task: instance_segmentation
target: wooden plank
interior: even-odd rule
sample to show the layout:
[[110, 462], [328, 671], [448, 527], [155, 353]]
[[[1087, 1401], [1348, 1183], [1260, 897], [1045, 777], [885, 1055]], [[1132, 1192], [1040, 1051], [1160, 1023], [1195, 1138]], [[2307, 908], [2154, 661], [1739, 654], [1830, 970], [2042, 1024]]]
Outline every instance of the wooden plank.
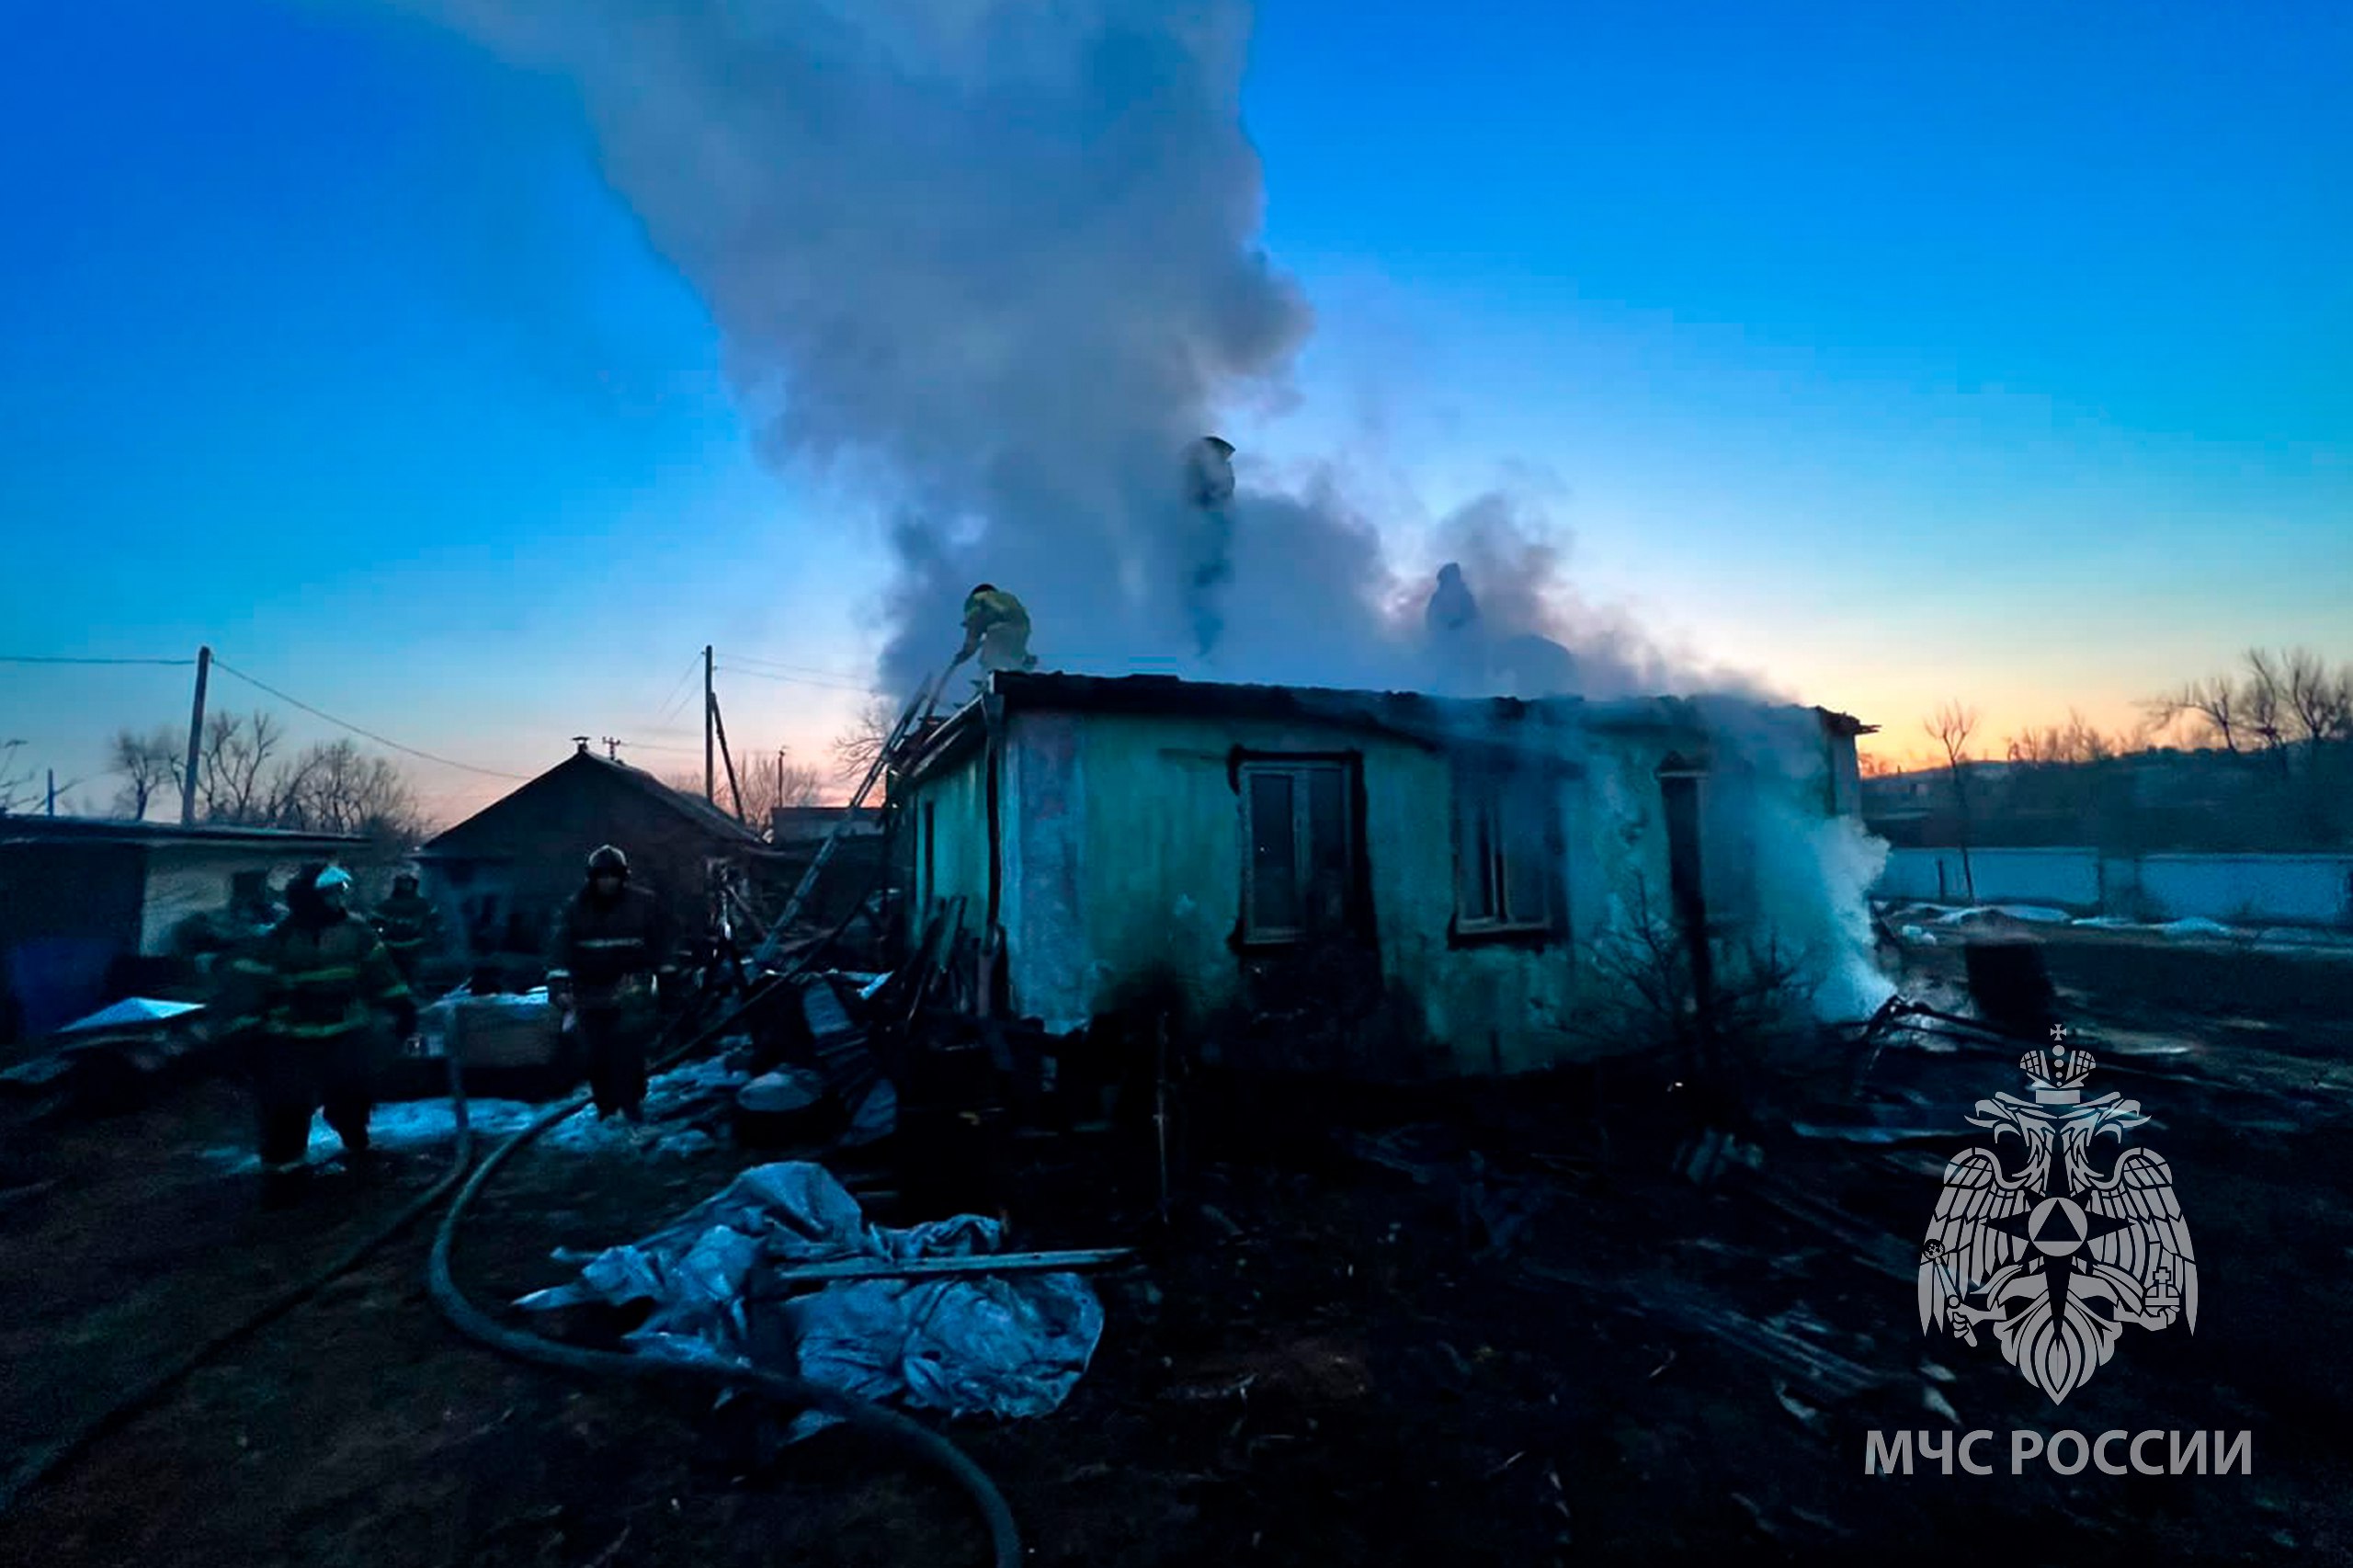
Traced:
[[899, 1261], [862, 1258], [802, 1266], [778, 1270], [771, 1278], [786, 1283], [840, 1281], [844, 1280], [1063, 1271], [1105, 1267], [1133, 1258], [1134, 1248], [1104, 1249], [1003, 1254]]

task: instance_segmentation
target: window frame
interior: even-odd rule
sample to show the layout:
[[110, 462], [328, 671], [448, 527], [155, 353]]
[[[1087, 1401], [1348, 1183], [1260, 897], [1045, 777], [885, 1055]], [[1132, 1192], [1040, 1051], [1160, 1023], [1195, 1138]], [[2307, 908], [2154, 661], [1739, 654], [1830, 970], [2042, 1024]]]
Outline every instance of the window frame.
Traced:
[[[1451, 759], [1449, 784], [1452, 915], [1449, 928], [1449, 945], [1505, 944], [1546, 945], [1564, 936], [1567, 918], [1566, 840], [1560, 790], [1562, 771], [1537, 758], [1459, 754]], [[1472, 851], [1466, 836], [1476, 820], [1487, 824], [1491, 862], [1486, 868], [1495, 914], [1472, 915], [1466, 899]], [[1526, 914], [1512, 908], [1513, 868], [1533, 836], [1540, 863], [1542, 909]], [[1524, 790], [1520, 801], [1534, 812], [1533, 833], [1511, 833], [1515, 795]]]
[[917, 893], [915, 903], [919, 920], [926, 918], [938, 897], [938, 800], [932, 792], [926, 790], [917, 803]]
[[[1321, 776], [1336, 779], [1343, 866], [1343, 911], [1339, 927], [1329, 935], [1358, 937], [1363, 936], [1365, 860], [1360, 756], [1353, 753], [1237, 752], [1229, 762], [1229, 780], [1237, 797], [1240, 898], [1233, 943], [1245, 950], [1269, 950], [1294, 948], [1320, 934], [1306, 912], [1315, 877], [1312, 778]], [[1301, 913], [1300, 923], [1290, 926], [1263, 926], [1255, 917], [1257, 902], [1257, 840], [1253, 780], [1263, 776], [1281, 776], [1291, 779], [1291, 869]]]
[[[1654, 773], [1660, 792], [1662, 837], [1666, 854], [1669, 909], [1677, 925], [1705, 937], [1722, 924], [1709, 869], [1708, 831], [1710, 806], [1710, 770], [1704, 762], [1688, 760], [1672, 753]], [[1679, 847], [1688, 853], [1688, 875], [1684, 874]], [[1677, 796], [1688, 801], [1688, 812], [1677, 812]]]

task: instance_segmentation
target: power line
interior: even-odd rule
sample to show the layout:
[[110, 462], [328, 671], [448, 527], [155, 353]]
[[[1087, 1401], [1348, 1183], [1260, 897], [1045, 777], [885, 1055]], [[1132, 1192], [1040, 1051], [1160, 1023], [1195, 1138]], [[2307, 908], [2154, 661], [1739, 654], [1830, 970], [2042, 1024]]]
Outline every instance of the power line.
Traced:
[[34, 656], [0, 656], [0, 664], [20, 665], [108, 666], [191, 667], [197, 663], [192, 659], [96, 658]]
[[659, 729], [683, 703], [688, 684], [701, 661], [702, 654], [698, 651], [690, 659], [688, 664], [675, 684], [657, 714], [654, 724], [649, 728]]
[[529, 782], [529, 777], [489, 769], [457, 761], [404, 744], [322, 710], [227, 665], [216, 655], [212, 666], [308, 714], [399, 752], [465, 772], [521, 782]]
[[805, 676], [772, 673], [733, 666], [721, 666], [719, 673], [733, 674], [788, 684], [801, 685], [870, 696], [884, 695], [870, 687], [848, 685]]
[[850, 673], [805, 665], [745, 655], [725, 655], [741, 663], [763, 666], [767, 668], [849, 682], [862, 681], [865, 676]]

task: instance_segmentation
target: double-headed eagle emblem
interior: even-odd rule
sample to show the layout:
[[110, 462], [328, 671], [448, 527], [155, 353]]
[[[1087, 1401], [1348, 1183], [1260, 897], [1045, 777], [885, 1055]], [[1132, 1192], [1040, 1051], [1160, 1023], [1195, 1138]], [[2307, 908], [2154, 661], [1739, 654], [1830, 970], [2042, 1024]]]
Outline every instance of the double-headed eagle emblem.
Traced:
[[[1978, 1101], [1969, 1122], [1994, 1131], [1993, 1145], [1970, 1148], [1949, 1162], [1918, 1269], [1918, 1299], [1924, 1333], [1942, 1329], [1974, 1346], [1980, 1325], [1990, 1327], [2005, 1357], [2032, 1384], [2059, 1403], [2109, 1360], [2126, 1324], [2162, 1330], [2181, 1317], [2195, 1333], [2199, 1284], [2191, 1244], [2166, 1160], [2146, 1146], [2125, 1147], [2105, 1175], [2093, 1167], [2094, 1141], [2103, 1133], [2118, 1139], [2148, 1120], [2137, 1103], [2111, 1093], [2086, 1101], [2081, 1088], [2095, 1064], [2089, 1053], [2064, 1044], [2065, 1030], [2053, 1028], [2054, 1041], [2019, 1059], [2031, 1085], [2031, 1101], [2003, 1094]], [[2024, 1163], [2005, 1170], [1998, 1152], [2005, 1133], [2017, 1135]]]

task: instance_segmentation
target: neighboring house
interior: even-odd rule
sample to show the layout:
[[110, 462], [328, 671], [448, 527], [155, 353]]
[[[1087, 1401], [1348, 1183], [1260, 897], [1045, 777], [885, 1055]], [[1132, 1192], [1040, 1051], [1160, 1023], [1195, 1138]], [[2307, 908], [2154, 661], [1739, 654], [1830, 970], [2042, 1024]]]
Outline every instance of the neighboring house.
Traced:
[[1596, 945], [1638, 926], [1836, 940], [1853, 936], [1872, 863], [1832, 886], [1830, 840], [1862, 845], [1855, 738], [1869, 727], [1822, 710], [1711, 701], [1451, 700], [1407, 695], [998, 672], [989, 691], [936, 730], [896, 783], [911, 839], [910, 935], [958, 906], [978, 951], [980, 994], [997, 1009], [1066, 1031], [1151, 987], [1178, 986], [1191, 1005], [1267, 1006], [1287, 973], [1341, 954], [1335, 970], [1395, 1001], [1423, 1037], [1420, 1071], [1489, 1072], [1539, 1068], [1581, 1053], [1577, 1024], [1597, 1000]]
[[426, 892], [441, 905], [452, 937], [461, 933], [471, 955], [541, 955], [557, 910], [581, 889], [586, 855], [602, 844], [616, 844], [630, 856], [632, 880], [662, 898], [683, 935], [704, 928], [710, 869], [719, 863], [749, 864], [764, 858], [765, 846], [756, 833], [702, 801], [673, 790], [649, 773], [591, 753], [584, 744], [567, 760], [426, 843], [417, 853]]
[[845, 836], [875, 837], [882, 833], [881, 812], [870, 807], [854, 812], [846, 805], [800, 805], [771, 808], [769, 841], [779, 846], [820, 842], [840, 828]]
[[306, 860], [356, 860], [369, 849], [364, 838], [259, 829], [40, 817], [0, 817], [0, 1039], [39, 1036], [133, 993], [142, 960], [165, 960], [179, 952], [191, 921], [220, 915], [235, 903], [261, 903]]

